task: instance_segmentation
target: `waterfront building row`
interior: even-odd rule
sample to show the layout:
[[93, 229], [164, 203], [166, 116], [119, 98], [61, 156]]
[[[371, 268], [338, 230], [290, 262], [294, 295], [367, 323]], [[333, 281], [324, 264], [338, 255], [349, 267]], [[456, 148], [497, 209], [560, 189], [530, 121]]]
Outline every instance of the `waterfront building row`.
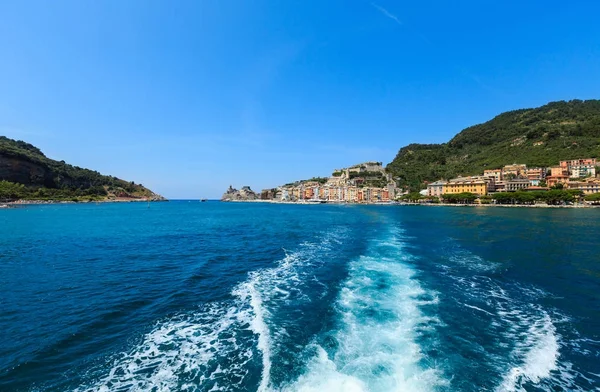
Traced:
[[273, 200], [285, 202], [296, 202], [300, 201], [313, 202], [336, 202], [359, 203], [367, 203], [388, 202], [394, 199], [396, 190], [395, 186], [391, 184], [384, 188], [374, 187], [340, 186], [303, 184], [299, 186], [284, 187], [278, 188], [272, 198]]
[[594, 158], [560, 161], [558, 166], [548, 168], [538, 167], [529, 168], [524, 164], [505, 165], [504, 168], [484, 170], [483, 176], [461, 177], [445, 181], [441, 180], [428, 184], [426, 194], [430, 197], [441, 197], [445, 194], [451, 194], [467, 192], [482, 196], [495, 192], [512, 192], [520, 190], [546, 190], [561, 183], [564, 189], [579, 189], [586, 194], [600, 192], [600, 179], [596, 179], [596, 166], [597, 162]]

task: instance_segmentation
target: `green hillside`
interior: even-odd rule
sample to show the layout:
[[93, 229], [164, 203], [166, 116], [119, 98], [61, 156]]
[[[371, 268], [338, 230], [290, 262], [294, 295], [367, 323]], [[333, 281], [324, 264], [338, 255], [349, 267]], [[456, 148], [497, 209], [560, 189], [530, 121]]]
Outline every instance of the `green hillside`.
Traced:
[[482, 173], [484, 169], [498, 168], [510, 163], [523, 163], [529, 166], [548, 166], [557, 165], [559, 160], [595, 157], [600, 157], [600, 100], [574, 100], [553, 102], [538, 108], [517, 110], [504, 113], [485, 123], [466, 128], [445, 144], [412, 144], [401, 148], [394, 160], [386, 168], [397, 179], [400, 186], [407, 186], [414, 190], [424, 186], [424, 182], [461, 175], [473, 175]]
[[45, 156], [40, 149], [26, 142], [13, 140], [0, 135], [0, 199], [10, 199], [95, 200], [111, 198], [138, 198], [161, 199], [161, 197], [143, 186], [114, 177], [102, 175], [96, 171], [86, 169], [70, 165], [62, 161], [53, 160]]

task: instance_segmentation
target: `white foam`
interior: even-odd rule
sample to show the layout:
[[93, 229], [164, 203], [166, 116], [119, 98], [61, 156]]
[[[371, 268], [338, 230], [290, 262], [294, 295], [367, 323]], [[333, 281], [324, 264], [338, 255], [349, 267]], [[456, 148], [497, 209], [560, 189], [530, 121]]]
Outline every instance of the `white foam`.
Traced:
[[497, 270], [500, 266], [500, 264], [492, 261], [486, 260], [459, 246], [455, 244], [450, 254], [449, 260], [456, 265], [460, 265], [469, 269], [476, 272], [491, 272]]
[[291, 299], [295, 305], [302, 301], [308, 301], [309, 297], [303, 290], [303, 284], [308, 280], [316, 279], [311, 274], [310, 266], [315, 266], [322, 262], [322, 253], [331, 249], [332, 245], [339, 243], [339, 237], [344, 234], [342, 230], [327, 232], [319, 243], [304, 243], [294, 252], [285, 251], [285, 257], [277, 263], [275, 267], [251, 272], [248, 280], [234, 289], [233, 294], [245, 302], [249, 302], [252, 310], [252, 320], [250, 324], [252, 330], [258, 337], [257, 347], [262, 355], [262, 363], [263, 367], [258, 392], [268, 391], [271, 385], [271, 379], [272, 357], [277, 354], [278, 337], [288, 335], [281, 323], [271, 321], [272, 313], [277, 311], [278, 307], [287, 304]]
[[[213, 304], [199, 313], [182, 315], [159, 324], [154, 330], [144, 336], [141, 343], [128, 352], [121, 354], [114, 362], [108, 374], [92, 385], [79, 387], [75, 391], [143, 391], [150, 390], [164, 392], [175, 390], [195, 390], [194, 384], [184, 382], [198, 380], [204, 381], [212, 380], [217, 388], [219, 377], [224, 375], [225, 370], [211, 365], [212, 360], [229, 355], [235, 355], [237, 365], [226, 371], [242, 380], [246, 375], [245, 365], [253, 356], [249, 345], [241, 348], [241, 342], [230, 336], [230, 332], [241, 328], [247, 322], [248, 312], [236, 307], [227, 308], [220, 304]], [[180, 387], [181, 382], [184, 386]]]
[[351, 262], [349, 266], [349, 276], [340, 293], [337, 303], [339, 322], [338, 329], [333, 333], [338, 345], [331, 358], [321, 347], [317, 347], [317, 353], [309, 364], [307, 372], [284, 390], [299, 391], [428, 391], [444, 383], [438, 370], [422, 366], [423, 353], [418, 343], [419, 331], [436, 321], [422, 314], [420, 306], [437, 302], [434, 295], [431, 301], [422, 300], [427, 293], [414, 278], [414, 271], [402, 261], [402, 245], [397, 232], [385, 242], [372, 244], [369, 254]]
[[526, 301], [519, 301], [512, 299], [504, 289], [500, 294], [495, 288], [492, 292], [499, 295], [492, 297], [500, 300], [496, 302], [497, 313], [501, 321], [494, 326], [500, 329], [503, 343], [505, 347], [513, 347], [512, 352], [505, 362], [498, 364], [499, 368], [504, 370], [502, 379], [495, 391], [501, 392], [528, 391], [533, 384], [539, 390], [550, 392], [558, 389], [572, 391], [585, 391], [590, 390], [580, 385], [587, 378], [575, 369], [569, 361], [561, 360], [561, 351], [565, 346], [555, 325], [565, 322], [569, 318], [559, 314], [554, 318], [540, 306], [527, 302], [534, 296], [546, 295], [544, 291], [532, 289], [524, 291], [517, 284], [516, 288], [521, 294], [525, 294]]
[[541, 380], [551, 377], [551, 371], [556, 370], [559, 356], [559, 343], [555, 328], [548, 314], [544, 313], [542, 318], [533, 322], [528, 330], [524, 341], [517, 344], [514, 355], [521, 364], [511, 367], [506, 374], [501, 384], [497, 390], [506, 392], [519, 391], [525, 391], [523, 386], [526, 382], [530, 382], [534, 384], [539, 384]]
[[265, 321], [265, 317], [267, 310], [263, 307], [261, 295], [256, 288], [257, 274], [249, 282], [243, 284], [234, 292], [243, 300], [249, 299], [254, 315], [251, 322], [251, 329], [258, 337], [258, 348], [262, 354], [262, 364], [263, 366], [260, 385], [257, 392], [262, 392], [267, 390], [270, 381], [271, 361], [271, 339], [269, 329]]
[[494, 314], [478, 307], [476, 306], [471, 305], [464, 303], [463, 304], [464, 306], [470, 308], [487, 314], [491, 316], [494, 316]]
[[[180, 315], [157, 324], [156, 328], [142, 338], [140, 343], [127, 352], [120, 354], [114, 361], [108, 374], [90, 385], [78, 387], [76, 392], [133, 391], [147, 391], [164, 392], [177, 390], [194, 391], [201, 386], [214, 390], [247, 389], [244, 381], [249, 372], [248, 365], [257, 347], [262, 357], [262, 374], [258, 391], [267, 391], [270, 386], [272, 361], [278, 336], [285, 335], [285, 330], [270, 323], [271, 312], [293, 295], [294, 302], [309, 298], [302, 291], [303, 280], [313, 280], [309, 270], [302, 270], [306, 266], [320, 262], [317, 256], [337, 243], [344, 230], [337, 230], [326, 234], [320, 243], [303, 243], [296, 252], [288, 252], [274, 267], [251, 272], [247, 280], [232, 290], [233, 301], [213, 303], [192, 313]], [[254, 333], [254, 337], [242, 332], [248, 328]]]
[[286, 391], [309, 392], [319, 392], [323, 391], [334, 392], [360, 392], [367, 391], [367, 385], [356, 377], [340, 372], [334, 362], [328, 358], [326, 351], [321, 346], [315, 345], [316, 354], [308, 367], [308, 371], [303, 375], [292, 385], [282, 390]]

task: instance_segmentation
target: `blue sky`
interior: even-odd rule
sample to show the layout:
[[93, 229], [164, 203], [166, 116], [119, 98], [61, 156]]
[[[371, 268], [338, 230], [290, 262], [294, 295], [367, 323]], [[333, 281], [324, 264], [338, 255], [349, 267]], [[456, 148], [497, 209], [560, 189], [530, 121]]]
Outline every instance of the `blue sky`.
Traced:
[[228, 185], [263, 188], [316, 175], [329, 175], [333, 169], [366, 160], [391, 161], [401, 146], [414, 142], [444, 142], [465, 127], [485, 121], [505, 110], [539, 106], [557, 100], [600, 98], [600, 1], [329, 1], [98, 1], [0, 1], [0, 134], [34, 143], [50, 157], [141, 183], [170, 198], [219, 197]]

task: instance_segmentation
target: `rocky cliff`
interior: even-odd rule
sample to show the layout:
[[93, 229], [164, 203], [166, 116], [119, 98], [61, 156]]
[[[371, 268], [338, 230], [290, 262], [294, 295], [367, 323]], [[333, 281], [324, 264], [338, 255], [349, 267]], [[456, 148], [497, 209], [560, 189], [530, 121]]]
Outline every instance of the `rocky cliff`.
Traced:
[[256, 200], [260, 199], [259, 195], [252, 191], [249, 186], [245, 186], [238, 190], [230, 186], [226, 192], [222, 195], [221, 201], [249, 201]]

